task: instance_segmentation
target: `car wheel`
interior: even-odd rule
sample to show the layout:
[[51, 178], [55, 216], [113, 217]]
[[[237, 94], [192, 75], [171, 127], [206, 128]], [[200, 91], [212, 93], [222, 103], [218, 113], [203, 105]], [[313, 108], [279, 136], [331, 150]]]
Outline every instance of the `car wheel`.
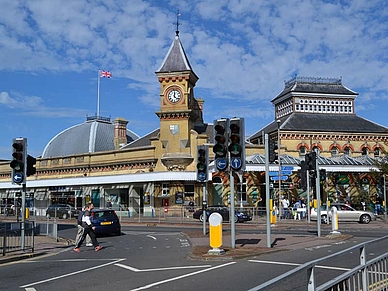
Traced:
[[365, 214], [363, 214], [360, 218], [360, 222], [366, 224], [367, 224], [371, 221], [371, 217], [369, 215]]
[[67, 219], [68, 216], [65, 212], [62, 216], [63, 219]]
[[201, 214], [199, 218], [199, 219], [202, 223], [204, 218], [203, 215], [203, 214]]
[[235, 215], [234, 218], [235, 223], [239, 222], [239, 219], [237, 215]]
[[50, 214], [46, 214], [46, 218], [49, 219], [51, 218]]
[[115, 235], [118, 236], [122, 235], [121, 234], [121, 229], [117, 231], [116, 231]]
[[327, 215], [321, 215], [321, 222], [327, 224]]

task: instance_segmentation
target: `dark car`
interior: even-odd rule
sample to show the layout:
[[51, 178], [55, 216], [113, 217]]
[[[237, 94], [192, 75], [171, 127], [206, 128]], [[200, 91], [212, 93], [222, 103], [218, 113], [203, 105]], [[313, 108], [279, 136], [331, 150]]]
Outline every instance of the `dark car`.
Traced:
[[47, 218], [56, 217], [65, 219], [73, 217], [78, 217], [79, 214], [79, 210], [78, 210], [74, 207], [68, 204], [52, 204], [47, 208], [46, 212], [46, 216]]
[[108, 235], [113, 234], [118, 236], [121, 235], [121, 225], [118, 217], [115, 211], [111, 209], [93, 209], [91, 212], [91, 221], [92, 223], [95, 227], [95, 231], [96, 235]]
[[[206, 208], [206, 220], [208, 220], [210, 215], [215, 212], [219, 213], [222, 217], [224, 222], [228, 222], [229, 220], [229, 208], [224, 206], [210, 206]], [[237, 222], [243, 223], [243, 222], [252, 220], [252, 218], [250, 214], [246, 212], [236, 211], [235, 212], [234, 221]], [[193, 213], [193, 217], [194, 219], [198, 219], [203, 222], [203, 211], [202, 209], [198, 209]]]

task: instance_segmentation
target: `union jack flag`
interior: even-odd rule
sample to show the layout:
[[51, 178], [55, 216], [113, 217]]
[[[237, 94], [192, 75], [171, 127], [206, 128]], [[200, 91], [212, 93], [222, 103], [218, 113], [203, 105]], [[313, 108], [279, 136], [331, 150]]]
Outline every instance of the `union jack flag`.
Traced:
[[108, 71], [100, 71], [100, 77], [106, 78], [110, 78], [112, 77], [112, 73]]

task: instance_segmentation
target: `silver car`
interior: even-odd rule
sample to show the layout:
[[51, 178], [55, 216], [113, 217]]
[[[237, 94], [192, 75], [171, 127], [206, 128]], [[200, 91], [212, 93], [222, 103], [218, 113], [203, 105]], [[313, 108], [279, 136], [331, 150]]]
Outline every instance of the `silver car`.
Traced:
[[[372, 220], [376, 220], [376, 216], [373, 212], [361, 210], [357, 210], [346, 204], [342, 203], [331, 203], [329, 211], [329, 218], [331, 221], [331, 214], [332, 216], [331, 208], [335, 206], [337, 208], [338, 218], [338, 222], [345, 221], [353, 221], [368, 224]], [[321, 206], [321, 220], [323, 223], [327, 223], [327, 209], [326, 204]], [[317, 209], [312, 207], [311, 212], [311, 217], [310, 215], [311, 220], [317, 220]]]

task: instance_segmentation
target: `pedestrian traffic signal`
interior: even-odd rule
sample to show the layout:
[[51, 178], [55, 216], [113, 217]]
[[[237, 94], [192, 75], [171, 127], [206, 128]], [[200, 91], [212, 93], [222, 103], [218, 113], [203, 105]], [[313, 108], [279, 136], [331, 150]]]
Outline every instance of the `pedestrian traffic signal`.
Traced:
[[269, 162], [272, 163], [278, 160], [278, 147], [277, 142], [273, 140], [269, 140], [269, 150], [268, 148], [269, 154], [268, 152], [269, 158]]
[[21, 184], [25, 183], [25, 176], [26, 152], [26, 148], [27, 142], [25, 138], [14, 138], [12, 144], [13, 151], [12, 155], [13, 159], [10, 164], [11, 170], [12, 168], [11, 178], [12, 184]]
[[36, 158], [33, 157], [29, 155], [27, 155], [27, 163], [26, 176], [28, 177], [36, 174], [36, 167], [35, 169], [36, 162]]
[[199, 145], [201, 146], [197, 146], [197, 181], [200, 182], [207, 182], [208, 178], [208, 166], [209, 162], [208, 153], [208, 147], [203, 145]]
[[214, 160], [216, 168], [220, 171], [226, 171], [228, 166], [227, 146], [228, 136], [228, 131], [227, 133], [228, 125], [228, 119], [220, 119], [214, 121], [214, 142], [213, 151], [215, 155], [215, 159]]
[[245, 135], [244, 118], [231, 118], [229, 124], [230, 134], [229, 139], [230, 143], [228, 148], [230, 155], [230, 164], [232, 169], [238, 171], [240, 170], [245, 171]]

